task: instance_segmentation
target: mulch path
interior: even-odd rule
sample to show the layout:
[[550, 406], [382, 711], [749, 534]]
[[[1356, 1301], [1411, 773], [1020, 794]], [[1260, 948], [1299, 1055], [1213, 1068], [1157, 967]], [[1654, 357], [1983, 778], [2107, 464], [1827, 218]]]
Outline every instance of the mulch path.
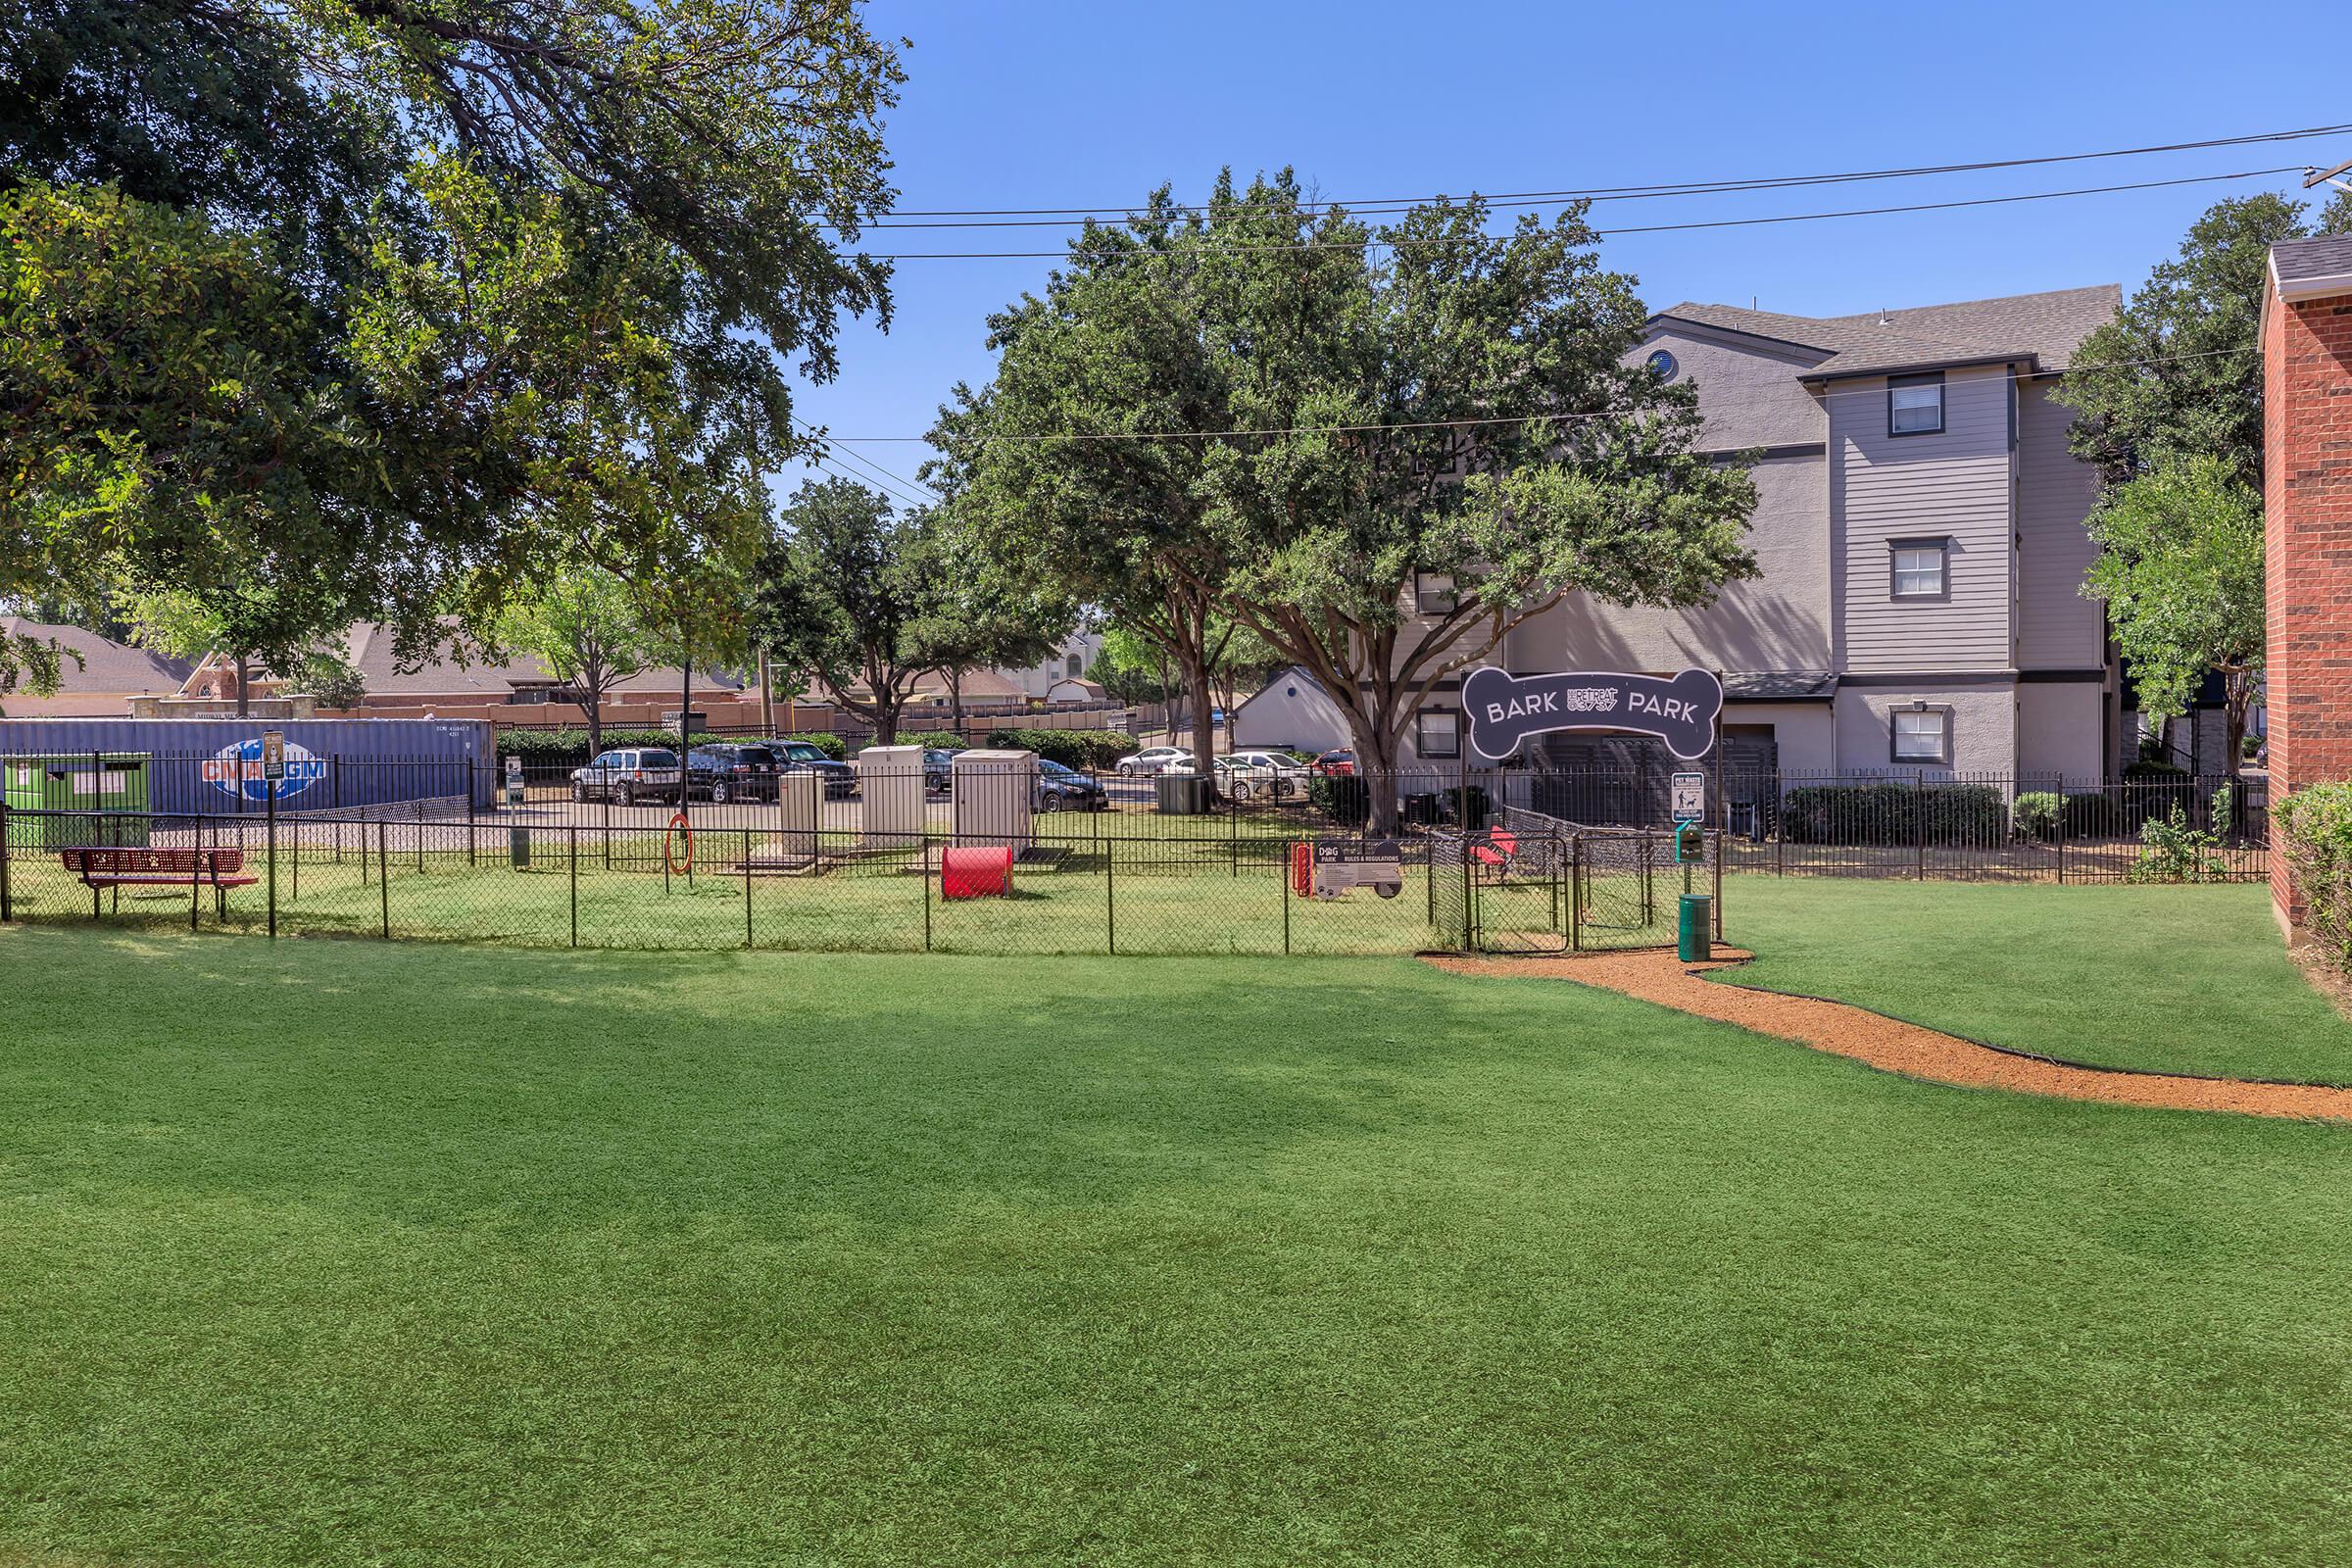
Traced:
[[2137, 1072], [2074, 1064], [1999, 1049], [1839, 1003], [1706, 981], [1701, 975], [1744, 962], [1753, 955], [1720, 947], [1718, 961], [1687, 965], [1669, 949], [1551, 957], [1428, 957], [1438, 967], [1465, 975], [1562, 979], [1614, 991], [1677, 1010], [1841, 1054], [1886, 1071], [1942, 1084], [2161, 1108], [2220, 1111], [2276, 1117], [2352, 1121], [2352, 1089]]

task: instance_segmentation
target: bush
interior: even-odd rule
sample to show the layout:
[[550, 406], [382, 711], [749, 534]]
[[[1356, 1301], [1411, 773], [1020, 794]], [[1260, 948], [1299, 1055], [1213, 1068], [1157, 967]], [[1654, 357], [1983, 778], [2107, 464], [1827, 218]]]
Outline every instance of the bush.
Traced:
[[[2217, 852], [2223, 847], [2223, 834], [2214, 827], [2195, 828], [2185, 808], [2176, 803], [2165, 817], [2150, 816], [2141, 826], [2142, 847], [2130, 874], [2134, 882], [2199, 882], [2227, 880], [2230, 866]], [[2210, 822], [2224, 825], [2232, 819], [2234, 801], [2232, 787], [2225, 783], [2216, 790], [2210, 802]]]
[[2013, 805], [2013, 825], [2017, 836], [2046, 843], [2055, 842], [2068, 807], [2066, 799], [2059, 794], [2047, 792], [2029, 792], [2018, 795]]
[[1139, 749], [1136, 741], [1126, 734], [1105, 730], [1082, 730], [1007, 728], [991, 731], [991, 748], [1030, 750], [1041, 758], [1078, 770], [1104, 769]]
[[2272, 819], [2279, 825], [2286, 859], [2297, 891], [2305, 906], [2304, 927], [2341, 971], [2352, 974], [2352, 784], [2330, 783], [2311, 786], [2273, 804]]
[[957, 734], [942, 731], [901, 733], [898, 744], [920, 746], [930, 750], [960, 751], [968, 748], [966, 744]]
[[1782, 834], [1788, 842], [1831, 845], [1974, 844], [1996, 845], [2009, 837], [2007, 813], [2000, 791], [1990, 786], [1962, 784], [1915, 785], [1889, 782], [1847, 786], [1807, 786], [1789, 790], [1782, 805]]
[[839, 736], [828, 732], [802, 732], [779, 737], [777, 739], [804, 742], [813, 746], [832, 760], [847, 760], [847, 746]]
[[1359, 826], [1368, 819], [1370, 812], [1370, 796], [1366, 781], [1358, 776], [1324, 777], [1319, 775], [1310, 779], [1308, 793], [1309, 806], [1335, 824], [1348, 827]]

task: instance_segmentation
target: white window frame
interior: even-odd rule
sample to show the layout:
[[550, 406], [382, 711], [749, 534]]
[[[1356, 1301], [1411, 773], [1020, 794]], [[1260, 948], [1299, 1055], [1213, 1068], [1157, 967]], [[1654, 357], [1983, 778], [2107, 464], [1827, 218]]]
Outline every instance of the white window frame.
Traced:
[[[1906, 706], [1891, 710], [1889, 717], [1889, 759], [1895, 764], [1941, 766], [1950, 766], [1952, 746], [1952, 710], [1947, 707], [1930, 707]], [[1905, 719], [1932, 721], [1935, 749], [1932, 755], [1905, 753]]]
[[[1943, 371], [1915, 375], [1890, 376], [1887, 381], [1887, 432], [1890, 437], [1936, 434], [1944, 432], [1946, 421], [1946, 391]], [[1933, 406], [1935, 422], [1904, 425], [1899, 416], [1905, 413], [1915, 413]], [[1913, 397], [1906, 405], [1904, 394], [1933, 389], [1933, 402]]]
[[[1889, 542], [1889, 597], [1899, 601], [1946, 601], [1950, 595], [1950, 565], [1951, 542], [1948, 536], [1894, 538]], [[1935, 584], [1934, 588], [1904, 587], [1905, 554], [1930, 554], [1935, 556]]]

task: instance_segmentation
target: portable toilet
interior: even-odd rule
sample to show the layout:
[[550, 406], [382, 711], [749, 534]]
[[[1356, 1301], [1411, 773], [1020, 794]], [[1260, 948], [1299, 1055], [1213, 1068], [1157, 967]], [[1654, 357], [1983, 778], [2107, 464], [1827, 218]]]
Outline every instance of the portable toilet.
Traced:
[[[102, 845], [147, 845], [149, 841], [149, 753], [84, 753], [0, 757], [0, 791], [8, 810], [8, 843], [47, 849]], [[60, 812], [130, 813], [98, 816], [44, 814]]]

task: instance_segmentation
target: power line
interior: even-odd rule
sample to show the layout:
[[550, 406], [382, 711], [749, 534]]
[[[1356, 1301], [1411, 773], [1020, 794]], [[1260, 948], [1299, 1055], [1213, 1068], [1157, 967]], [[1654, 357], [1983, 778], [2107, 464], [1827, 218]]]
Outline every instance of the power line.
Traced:
[[[1488, 198], [1489, 206], [1639, 199], [1684, 195], [1718, 194], [1970, 172], [2270, 143], [2281, 143], [2352, 132], [2352, 122], [2086, 152], [1837, 172], [1494, 193]], [[895, 210], [861, 228], [1072, 226], [1095, 217], [1123, 221], [1140, 211], [1134, 203], [1107, 206], [1007, 209]], [[1430, 195], [1375, 198], [1357, 202], [1330, 199], [1303, 204], [1308, 212], [1344, 207], [1353, 212], [1402, 208], [1446, 198], [1443, 192]], [[1208, 204], [1171, 204], [1165, 211], [1197, 215], [1208, 212]], [[1004, 221], [949, 222], [896, 222], [895, 219], [955, 220], [1007, 220]]]
[[[888, 492], [899, 499], [918, 507], [936, 504], [940, 499], [928, 486], [903, 476], [856, 453], [844, 450], [838, 455], [869, 475]], [[822, 429], [798, 416], [788, 416], [822, 446], [829, 447], [830, 439]], [[920, 492], [923, 499], [918, 500], [891, 487], [890, 480]], [[826, 454], [811, 454], [811, 461], [823, 463]], [[828, 468], [840, 477], [855, 478], [834, 468]]]
[[[1061, 441], [1191, 440], [1290, 437], [1302, 435], [1364, 433], [1481, 427], [1487, 425], [1572, 422], [1649, 412], [1632, 407], [1574, 412], [1440, 420], [1277, 427], [1203, 431], [992, 432], [980, 438], [986, 441], [1051, 442]], [[2101, 369], [2131, 368], [2254, 352], [2249, 348], [2207, 351], [2101, 364]], [[930, 435], [867, 436], [828, 436], [828, 442], [847, 444], [930, 444]], [[2001, 378], [2010, 382], [2051, 378], [2072, 372], [2072, 366], [2030, 372], [2007, 371]], [[1884, 389], [1874, 388], [1822, 392], [1820, 400], [1849, 397], [1885, 398]]]
[[[2303, 172], [2303, 165], [2025, 194], [1870, 208], [1619, 227], [1594, 231], [1598, 237], [1788, 223], [2011, 204], [2188, 185], [2236, 181]], [[1137, 246], [1126, 254], [1134, 257], [1260, 253], [1298, 253], [1329, 250], [1361, 251], [1374, 249], [1396, 250], [1495, 242], [1500, 236], [1481, 235], [1474, 239], [1322, 241], [1284, 243], [1211, 242], [1178, 252], [1165, 247]], [[1067, 248], [1051, 251], [927, 252], [898, 253], [843, 252], [843, 257], [879, 261], [1067, 260], [1071, 252]]]
[[810, 452], [803, 455], [805, 460], [835, 477], [857, 485], [874, 483], [892, 497], [909, 506], [919, 509], [931, 504], [911, 496], [885, 483], [869, 479], [865, 475], [840, 467], [821, 453]]

